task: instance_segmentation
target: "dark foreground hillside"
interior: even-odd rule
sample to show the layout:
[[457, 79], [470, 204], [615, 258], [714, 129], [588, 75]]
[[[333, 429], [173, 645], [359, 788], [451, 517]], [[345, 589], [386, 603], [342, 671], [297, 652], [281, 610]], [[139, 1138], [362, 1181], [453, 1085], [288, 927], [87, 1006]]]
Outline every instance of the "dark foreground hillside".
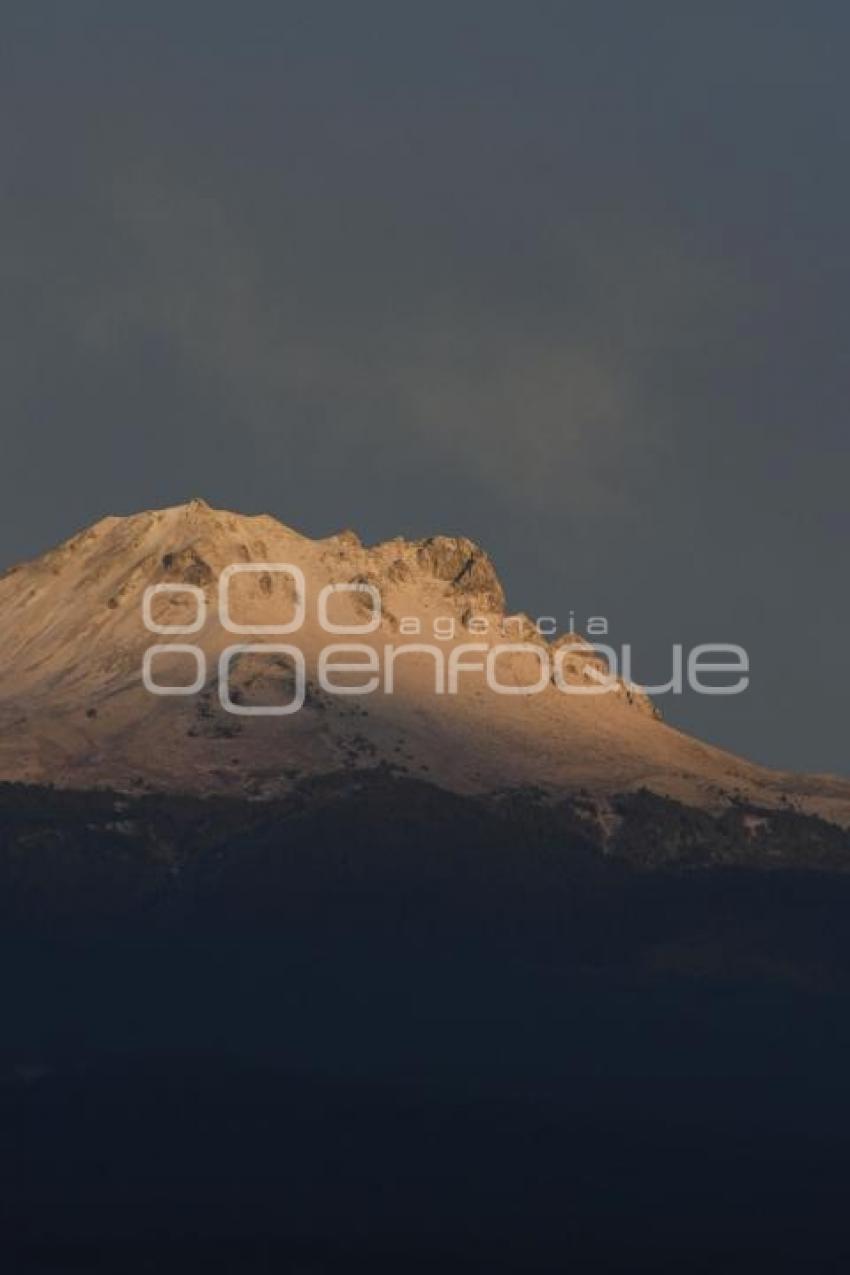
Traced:
[[549, 809], [530, 793], [480, 803], [379, 774], [360, 784], [334, 777], [276, 805], [4, 788], [0, 793], [0, 915], [2, 922], [0, 1085], [1, 1242], [7, 1271], [300, 1272], [845, 1270], [850, 1250], [843, 1209], [850, 1181], [850, 1013], [850, 853], [844, 833], [786, 812], [755, 838], [743, 811], [715, 820], [644, 794], [623, 800], [619, 833], [604, 847], [585, 803]]

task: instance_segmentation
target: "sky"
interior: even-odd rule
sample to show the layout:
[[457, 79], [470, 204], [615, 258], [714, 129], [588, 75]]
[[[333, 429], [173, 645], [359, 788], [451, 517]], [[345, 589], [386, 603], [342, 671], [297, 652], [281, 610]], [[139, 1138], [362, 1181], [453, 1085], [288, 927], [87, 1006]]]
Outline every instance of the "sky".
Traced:
[[0, 566], [34, 555], [107, 513], [130, 513], [202, 496], [215, 506], [270, 514], [312, 536], [352, 527], [368, 542], [396, 535], [468, 534], [492, 555], [514, 608], [560, 619], [607, 616], [613, 643], [631, 643], [637, 680], [663, 679], [673, 643], [738, 642], [750, 653], [751, 688], [741, 697], [663, 699], [667, 720], [771, 766], [847, 774], [848, 490], [850, 139], [849, 10], [844, 3], [722, 0], [396, 3], [162, 3], [5, 1], [0, 70]]

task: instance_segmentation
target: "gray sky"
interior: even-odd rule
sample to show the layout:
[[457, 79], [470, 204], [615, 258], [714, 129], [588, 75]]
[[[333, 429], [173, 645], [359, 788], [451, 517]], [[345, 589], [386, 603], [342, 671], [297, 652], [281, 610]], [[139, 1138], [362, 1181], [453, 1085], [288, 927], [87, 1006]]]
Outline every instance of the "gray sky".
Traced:
[[202, 497], [244, 512], [268, 511], [311, 535], [353, 526], [368, 540], [441, 531], [471, 535], [494, 556], [513, 606], [537, 614], [609, 616], [614, 641], [633, 643], [637, 678], [661, 677], [673, 642], [736, 641], [750, 649], [753, 687], [741, 698], [663, 700], [667, 719], [764, 762], [803, 769], [849, 772], [844, 644], [848, 634], [848, 398], [850, 11], [845, 4], [758, 2], [356, 3], [7, 3], [0, 49], [0, 279], [1, 563], [37, 553], [95, 518]]

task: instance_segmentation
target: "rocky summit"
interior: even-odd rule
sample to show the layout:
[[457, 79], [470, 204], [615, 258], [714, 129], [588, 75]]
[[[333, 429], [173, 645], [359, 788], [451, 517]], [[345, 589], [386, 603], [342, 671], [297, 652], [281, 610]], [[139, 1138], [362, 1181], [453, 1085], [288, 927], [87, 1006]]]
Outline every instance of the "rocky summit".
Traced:
[[[269, 516], [245, 516], [193, 502], [127, 517], [106, 517], [35, 560], [13, 567], [0, 578], [0, 634], [5, 654], [0, 679], [0, 780], [73, 788], [277, 798], [320, 776], [378, 771], [473, 797], [519, 789], [547, 800], [579, 796], [592, 799], [600, 825], [614, 819], [612, 799], [638, 790], [717, 813], [743, 803], [769, 813], [793, 809], [841, 824], [850, 824], [850, 784], [840, 779], [773, 773], [665, 725], [652, 702], [636, 688], [614, 678], [604, 693], [572, 694], [571, 689], [601, 690], [605, 661], [575, 633], [543, 636], [525, 616], [508, 614], [502, 585], [488, 555], [468, 538], [442, 535], [365, 546], [352, 530], [312, 540]], [[483, 678], [486, 664], [498, 678], [498, 693]]]

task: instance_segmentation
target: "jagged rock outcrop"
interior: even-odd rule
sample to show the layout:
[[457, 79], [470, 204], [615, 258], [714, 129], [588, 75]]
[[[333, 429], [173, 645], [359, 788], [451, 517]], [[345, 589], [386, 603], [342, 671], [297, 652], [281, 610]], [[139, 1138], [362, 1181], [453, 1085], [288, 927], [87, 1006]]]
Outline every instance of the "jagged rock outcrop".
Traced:
[[464, 537], [432, 536], [420, 542], [417, 551], [417, 563], [438, 579], [447, 581], [459, 594], [476, 596], [487, 609], [498, 612], [504, 609], [505, 599], [502, 587], [494, 567], [486, 553], [470, 540]]

